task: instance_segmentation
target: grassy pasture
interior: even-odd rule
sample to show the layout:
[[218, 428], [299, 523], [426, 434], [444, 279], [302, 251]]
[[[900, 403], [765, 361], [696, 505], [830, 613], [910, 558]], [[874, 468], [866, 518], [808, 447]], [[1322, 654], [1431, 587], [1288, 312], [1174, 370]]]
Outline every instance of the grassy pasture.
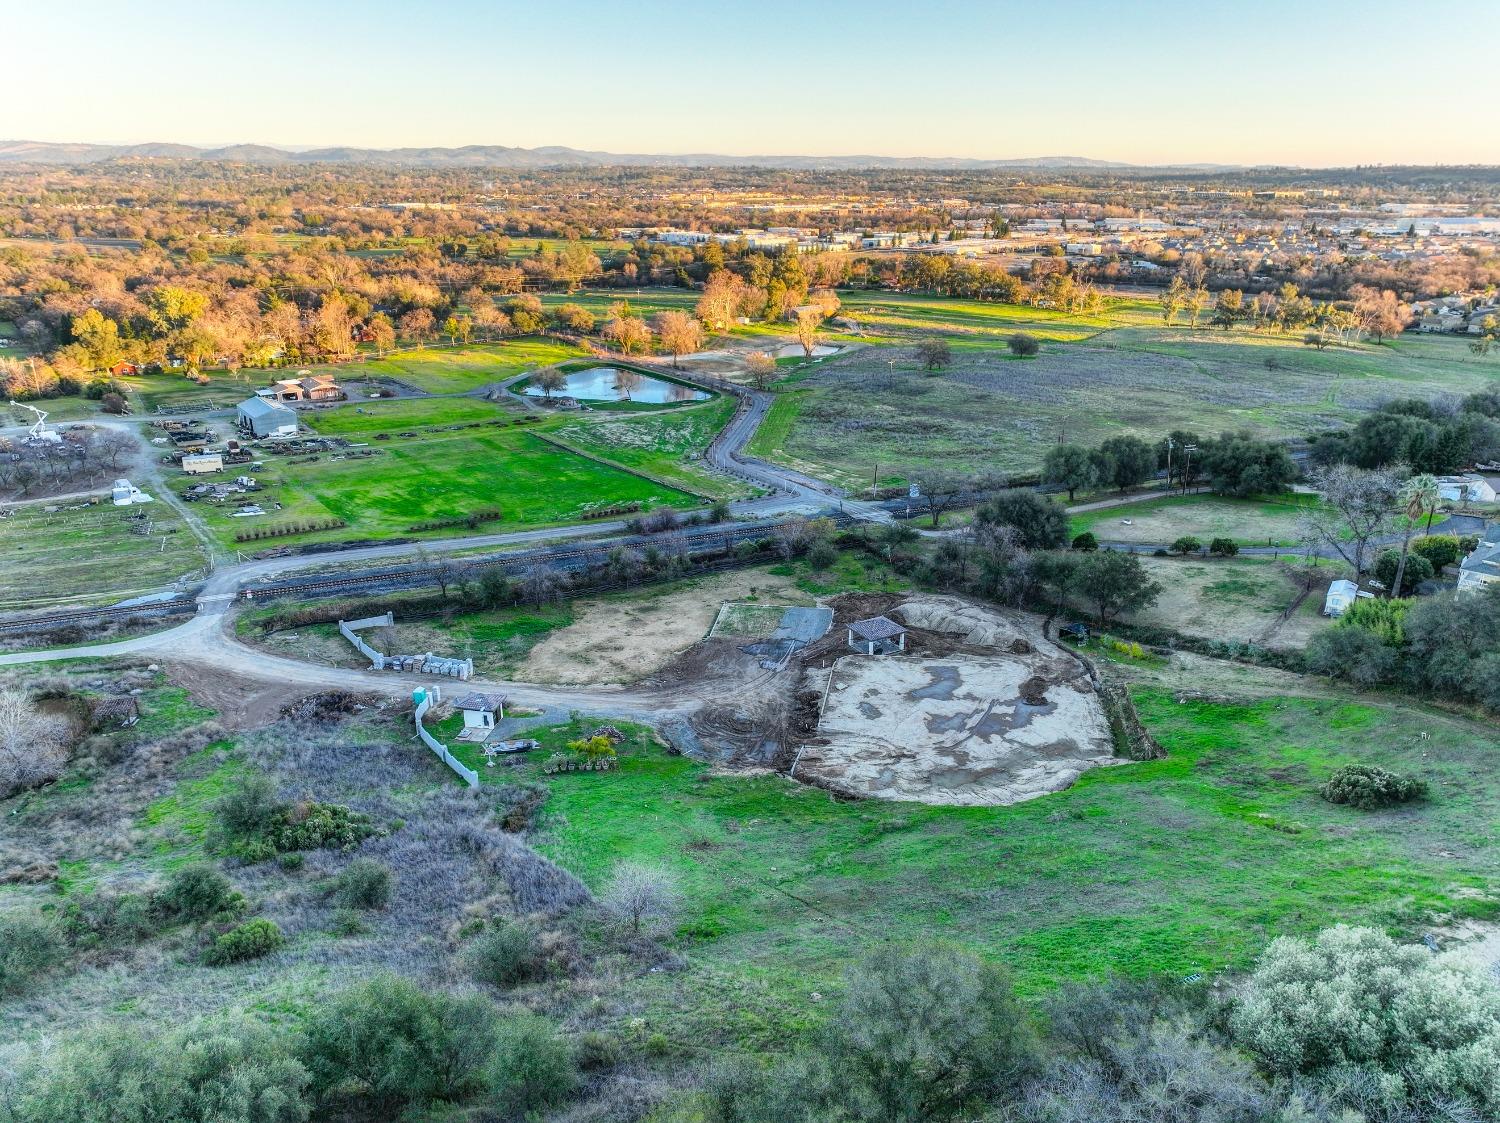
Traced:
[[340, 405], [334, 408], [306, 411], [299, 414], [301, 421], [321, 434], [359, 438], [380, 432], [397, 433], [410, 430], [470, 423], [513, 420], [518, 414], [494, 402], [471, 398], [429, 398], [425, 399], [390, 399]]
[[[119, 508], [108, 504], [48, 514], [40, 503], [16, 507], [12, 516], [0, 520], [0, 609], [20, 609], [36, 603], [106, 603], [153, 591], [204, 565], [201, 547], [179, 515], [161, 499], [146, 507]], [[150, 537], [134, 533], [131, 513], [145, 511], [153, 528]]]
[[313, 370], [326, 370], [343, 379], [391, 377], [431, 393], [464, 393], [505, 380], [530, 370], [550, 365], [586, 354], [582, 349], [553, 340], [527, 337], [490, 344], [475, 344], [453, 347], [434, 347], [399, 352], [380, 358], [371, 358], [357, 364]]
[[[844, 484], [866, 477], [877, 461], [888, 474], [930, 464], [1034, 472], [1047, 446], [1059, 440], [1090, 444], [1123, 432], [1152, 439], [1180, 426], [1206, 435], [1244, 427], [1268, 437], [1291, 437], [1350, 421], [1392, 397], [1469, 393], [1495, 383], [1500, 363], [1472, 355], [1463, 340], [1408, 336], [1392, 342], [1313, 350], [1295, 336], [1162, 325], [1140, 301], [1111, 303], [1102, 318], [1074, 317], [1032, 309], [895, 294], [848, 294], [848, 306], [877, 297], [875, 317], [891, 331], [887, 346], [858, 349], [811, 367], [788, 388], [796, 403], [779, 403], [753, 449]], [[911, 343], [938, 331], [954, 344], [954, 363], [943, 372], [924, 372]], [[1039, 356], [1017, 361], [1004, 347], [1003, 336], [1024, 329], [1044, 339]]]
[[[347, 527], [267, 541], [258, 546], [408, 535], [410, 526], [421, 521], [463, 516], [490, 507], [500, 507], [504, 517], [484, 527], [490, 533], [575, 520], [590, 509], [637, 501], [647, 506], [694, 506], [700, 501], [684, 493], [565, 451], [519, 429], [487, 428], [457, 432], [422, 432], [416, 437], [371, 445], [379, 451], [372, 457], [336, 460], [325, 454], [313, 463], [294, 463], [284, 458], [270, 459], [255, 475], [268, 488], [254, 497], [269, 513], [255, 518], [232, 518], [233, 505], [196, 504], [212, 531], [231, 549], [236, 533], [257, 527], [340, 517]], [[450, 530], [427, 532], [429, 536], [455, 533]]]
[[1092, 532], [1102, 541], [1169, 545], [1184, 534], [1198, 537], [1206, 546], [1213, 538], [1226, 537], [1243, 546], [1291, 546], [1297, 543], [1297, 521], [1307, 508], [1318, 505], [1315, 495], [1295, 494], [1258, 498], [1238, 499], [1206, 494], [1151, 499], [1073, 515], [1070, 519], [1070, 534]]
[[[959, 809], [877, 801], [843, 803], [781, 778], [717, 776], [631, 730], [618, 773], [538, 775], [545, 752], [532, 755], [522, 772], [548, 786], [541, 837], [545, 850], [597, 888], [622, 858], [667, 867], [681, 879], [688, 903], [679, 931], [689, 967], [642, 981], [647, 1021], [697, 1043], [765, 1047], [809, 1016], [812, 991], [830, 991], [847, 962], [885, 940], [949, 939], [1009, 964], [1026, 992], [1105, 973], [1182, 975], [1245, 966], [1270, 937], [1343, 921], [1372, 924], [1408, 934], [1444, 915], [1489, 915], [1497, 908], [1489, 887], [1500, 863], [1500, 840], [1472, 829], [1500, 812], [1500, 783], [1484, 764], [1495, 753], [1491, 729], [1466, 722], [1336, 698], [1273, 697], [1254, 704], [1183, 703], [1164, 690], [1141, 688], [1135, 692], [1144, 720], [1171, 753], [1167, 760], [1094, 770], [1069, 791], [1004, 809]], [[1336, 766], [1356, 760], [1421, 773], [1435, 794], [1427, 804], [1369, 815], [1323, 802], [1314, 790]], [[586, 721], [540, 731], [545, 749], [557, 748], [583, 731]], [[514, 780], [515, 771], [479, 768], [486, 781]]]
[[709, 401], [664, 412], [617, 413], [605, 418], [563, 419], [547, 424], [547, 432], [572, 447], [715, 497], [733, 498], [748, 493], [749, 489], [737, 480], [713, 474], [694, 463], [734, 414], [735, 399], [722, 395]]

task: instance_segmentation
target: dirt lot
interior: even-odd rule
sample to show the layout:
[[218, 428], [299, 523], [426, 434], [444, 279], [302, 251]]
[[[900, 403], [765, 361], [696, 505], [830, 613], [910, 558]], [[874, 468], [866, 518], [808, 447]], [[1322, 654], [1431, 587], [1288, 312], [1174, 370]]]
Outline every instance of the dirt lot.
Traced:
[[551, 633], [533, 648], [515, 677], [530, 682], [569, 685], [631, 683], [665, 666], [675, 655], [705, 638], [724, 601], [744, 602], [752, 599], [778, 604], [805, 605], [813, 602], [790, 578], [769, 575], [763, 569], [720, 574], [663, 594], [577, 601], [575, 623]]
[[956, 650], [950, 653], [884, 657], [846, 656], [834, 666], [815, 741], [804, 749], [794, 776], [861, 796], [955, 805], [995, 805], [1019, 802], [1069, 787], [1084, 770], [1115, 762], [1108, 723], [1100, 700], [1079, 664], [1042, 636], [1038, 621], [1023, 614], [997, 612], [948, 597], [922, 597], [894, 609], [893, 616], [912, 626], [953, 636]]
[[1072, 521], [1071, 533], [1088, 530], [1104, 541], [1168, 544], [1187, 534], [1196, 537], [1206, 544], [1219, 537], [1227, 537], [1243, 545], [1266, 546], [1295, 544], [1298, 538], [1298, 523], [1305, 509], [1290, 498], [1284, 502], [1241, 500], [1196, 495], [1139, 502], [1077, 516]]

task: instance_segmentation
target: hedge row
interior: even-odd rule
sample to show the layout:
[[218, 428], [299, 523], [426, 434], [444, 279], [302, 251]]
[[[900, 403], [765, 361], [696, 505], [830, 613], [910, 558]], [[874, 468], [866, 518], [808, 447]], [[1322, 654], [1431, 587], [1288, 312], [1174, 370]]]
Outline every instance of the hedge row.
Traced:
[[440, 519], [428, 520], [411, 525], [408, 529], [409, 532], [415, 532], [462, 527], [473, 529], [483, 523], [497, 521], [502, 518], [502, 510], [497, 507], [488, 507], [467, 515]]
[[302, 523], [282, 524], [263, 527], [237, 534], [235, 540], [239, 542], [250, 542], [347, 527], [347, 523], [341, 519], [333, 518]]

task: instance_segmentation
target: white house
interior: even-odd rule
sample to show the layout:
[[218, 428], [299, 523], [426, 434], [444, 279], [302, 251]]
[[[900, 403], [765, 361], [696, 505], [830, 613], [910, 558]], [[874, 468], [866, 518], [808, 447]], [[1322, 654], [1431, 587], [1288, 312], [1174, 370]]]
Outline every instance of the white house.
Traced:
[[1487, 503], [1496, 501], [1496, 491], [1489, 481], [1480, 476], [1455, 476], [1439, 476], [1438, 481], [1439, 496], [1443, 499], [1456, 502], [1474, 502]]
[[493, 729], [497, 721], [503, 719], [504, 695], [473, 692], [457, 701], [456, 707], [463, 713], [465, 732], [472, 730], [487, 731]]
[[1500, 523], [1492, 523], [1473, 551], [1461, 561], [1457, 588], [1460, 592], [1477, 590], [1486, 585], [1500, 582]]
[[1326, 596], [1323, 612], [1325, 616], [1336, 617], [1341, 616], [1355, 601], [1359, 594], [1357, 583], [1350, 580], [1336, 580], [1331, 583]]

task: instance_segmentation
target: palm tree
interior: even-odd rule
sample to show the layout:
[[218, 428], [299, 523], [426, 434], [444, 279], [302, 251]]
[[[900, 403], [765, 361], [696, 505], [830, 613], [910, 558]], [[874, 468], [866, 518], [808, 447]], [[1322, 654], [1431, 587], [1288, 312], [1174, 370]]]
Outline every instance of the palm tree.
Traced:
[[1407, 520], [1403, 535], [1402, 548], [1392, 589], [1387, 592], [1389, 597], [1399, 597], [1402, 587], [1410, 540], [1413, 529], [1418, 520], [1427, 514], [1429, 530], [1432, 516], [1440, 499], [1438, 479], [1429, 474], [1420, 474], [1411, 477], [1404, 483], [1398, 495], [1398, 504], [1402, 505]]

